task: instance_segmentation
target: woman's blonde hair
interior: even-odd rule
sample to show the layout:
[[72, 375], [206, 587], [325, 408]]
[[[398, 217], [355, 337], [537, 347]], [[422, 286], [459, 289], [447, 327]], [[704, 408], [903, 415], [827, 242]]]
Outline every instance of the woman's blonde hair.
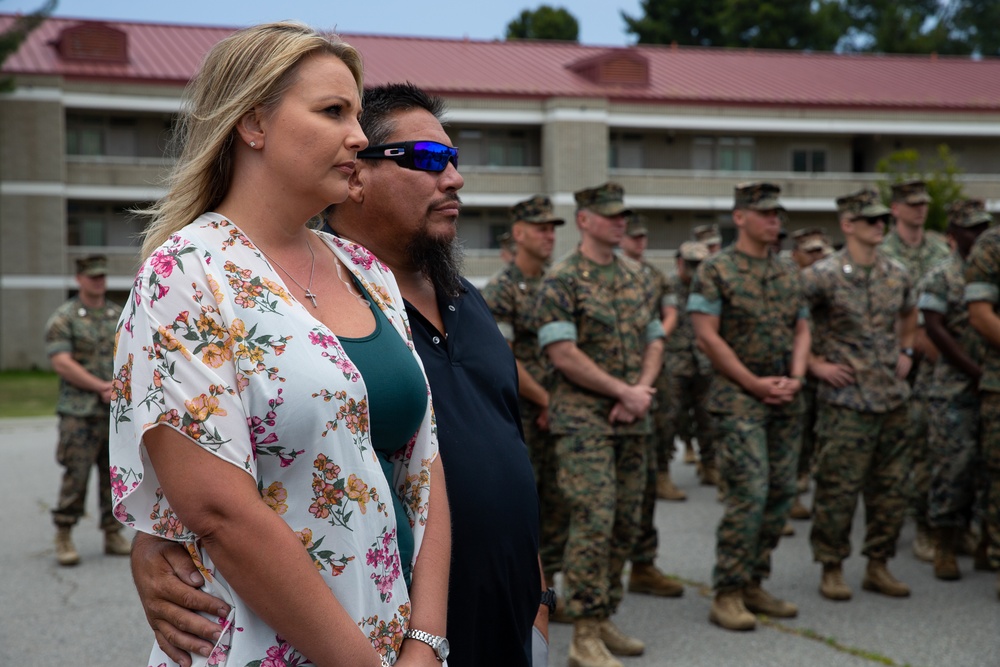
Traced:
[[153, 218], [143, 235], [142, 257], [146, 258], [175, 232], [185, 226], [198, 216], [218, 206], [229, 189], [232, 176], [235, 127], [242, 117], [256, 107], [265, 115], [278, 106], [284, 94], [295, 82], [298, 66], [307, 56], [322, 53], [334, 55], [348, 67], [357, 83], [360, 98], [363, 94], [362, 58], [355, 49], [332, 34], [323, 34], [297, 22], [280, 22], [255, 26], [238, 31], [213, 47], [207, 55], [198, 73], [185, 89], [185, 102], [172, 139], [178, 160], [167, 182], [167, 194], [152, 206], [136, 213]]

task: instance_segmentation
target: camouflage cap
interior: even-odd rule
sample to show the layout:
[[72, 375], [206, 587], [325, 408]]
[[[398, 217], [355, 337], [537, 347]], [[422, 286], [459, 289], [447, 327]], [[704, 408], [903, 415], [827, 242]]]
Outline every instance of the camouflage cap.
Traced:
[[496, 236], [496, 240], [499, 247], [511, 249], [514, 246], [512, 234], [509, 232], [504, 232]]
[[678, 256], [683, 260], [687, 262], [700, 262], [708, 258], [711, 253], [707, 244], [699, 241], [688, 241], [681, 244], [678, 250]]
[[517, 203], [508, 210], [512, 222], [520, 221], [535, 224], [546, 224], [561, 225], [565, 224], [565, 220], [553, 214], [553, 206], [549, 197], [544, 195], [537, 195], [529, 199]]
[[699, 225], [693, 228], [692, 233], [693, 240], [701, 242], [707, 245], [722, 245], [722, 239], [719, 227], [716, 223]]
[[643, 223], [642, 217], [638, 214], [633, 212], [629, 215], [626, 230], [626, 235], [633, 237], [648, 236], [648, 228]]
[[791, 232], [790, 236], [794, 241], [798, 242], [802, 239], [814, 236], [823, 236], [825, 233], [819, 228], [801, 228]]
[[893, 184], [891, 187], [891, 201], [904, 203], [914, 205], [924, 203], [929, 203], [931, 199], [927, 191], [926, 183], [921, 180], [911, 180]]
[[578, 208], [589, 210], [606, 217], [612, 217], [620, 215], [629, 215], [633, 212], [623, 204], [624, 190], [620, 184], [609, 182], [602, 185], [577, 191], [573, 194]]
[[797, 249], [803, 252], [824, 251], [824, 254], [830, 248], [823, 238], [816, 236], [811, 237], [806, 237], [805, 240], [797, 244]]
[[765, 182], [747, 182], [736, 185], [734, 191], [735, 198], [734, 209], [746, 209], [758, 211], [785, 210], [778, 198], [781, 190], [779, 186]]
[[979, 199], [966, 199], [962, 200], [957, 200], [951, 203], [948, 208], [948, 215], [949, 225], [964, 228], [973, 227], [978, 225], [991, 223], [993, 219], [992, 215], [985, 210], [985, 206], [983, 200]]
[[852, 219], [863, 218], [876, 218], [890, 214], [890, 209], [882, 203], [878, 193], [874, 189], [865, 188], [853, 193], [836, 198], [837, 211], [842, 215], [850, 215]]
[[107, 258], [103, 255], [91, 255], [76, 260], [76, 274], [90, 276], [102, 276], [107, 274]]

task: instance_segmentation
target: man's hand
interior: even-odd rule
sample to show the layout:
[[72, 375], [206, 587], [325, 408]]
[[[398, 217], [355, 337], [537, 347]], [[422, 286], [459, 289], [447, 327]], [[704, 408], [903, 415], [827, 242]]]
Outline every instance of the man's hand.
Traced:
[[898, 357], [896, 368], [896, 377], [899, 379], [906, 379], [913, 366], [913, 360], [910, 356], [903, 353], [900, 353]]
[[609, 414], [608, 419], [609, 423], [614, 424], [618, 422], [627, 423], [633, 423], [638, 417], [625, 408], [623, 404], [620, 402], [616, 402]]
[[545, 432], [549, 431], [549, 409], [547, 405], [540, 409], [539, 413], [536, 419], [536, 424], [540, 430]]
[[801, 387], [800, 382], [781, 376], [755, 377], [754, 383], [747, 389], [762, 402], [769, 405], [781, 405], [789, 403], [794, 399], [795, 395]]
[[810, 372], [820, 380], [836, 388], [842, 388], [855, 383], [854, 371], [850, 366], [822, 361], [810, 363]]
[[[656, 389], [652, 387], [640, 385], [630, 385], [618, 395], [619, 402], [624, 410], [633, 416], [633, 420], [644, 415], [651, 407], [653, 395], [656, 393]], [[614, 414], [614, 408], [611, 413]]]
[[222, 626], [212, 622], [195, 612], [199, 611], [221, 618], [227, 617], [230, 610], [228, 605], [221, 600], [198, 590], [204, 581], [186, 550], [179, 544], [140, 533], [134, 539], [131, 557], [133, 579], [148, 622], [153, 631], [158, 645], [170, 658], [184, 667], [190, 667], [191, 663], [189, 652], [208, 657], [221, 634]]

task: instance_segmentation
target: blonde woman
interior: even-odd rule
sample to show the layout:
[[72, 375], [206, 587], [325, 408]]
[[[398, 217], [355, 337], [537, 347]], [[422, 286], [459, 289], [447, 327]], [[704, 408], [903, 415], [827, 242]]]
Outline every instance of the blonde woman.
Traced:
[[[352, 47], [297, 23], [276, 23], [241, 30], [214, 47], [191, 84], [181, 132], [182, 151], [166, 196], [154, 207], [143, 247], [144, 262], [119, 325], [111, 422], [112, 483], [116, 518], [143, 533], [184, 544], [204, 578], [203, 590], [226, 601], [221, 634], [209, 655], [195, 656], [195, 665], [440, 665], [429, 645], [403, 637], [413, 630], [444, 637], [450, 540], [449, 516], [426, 379], [412, 344], [400, 294], [391, 273], [363, 247], [309, 229], [305, 223], [329, 205], [345, 200], [356, 154], [368, 145], [358, 123], [362, 78], [360, 57]], [[187, 663], [168, 648], [154, 647], [149, 665]]]

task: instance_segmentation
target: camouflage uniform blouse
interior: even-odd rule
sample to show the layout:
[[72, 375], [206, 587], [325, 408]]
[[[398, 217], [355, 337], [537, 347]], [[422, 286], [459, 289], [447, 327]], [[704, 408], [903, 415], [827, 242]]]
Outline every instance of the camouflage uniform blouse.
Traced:
[[[546, 274], [538, 299], [539, 344], [542, 349], [554, 342], [569, 340], [604, 371], [632, 385], [639, 379], [645, 349], [650, 342], [664, 336], [659, 312], [653, 312], [655, 289], [644, 276], [638, 264], [616, 256], [610, 266], [599, 266], [576, 251], [558, 263]], [[629, 424], [610, 424], [607, 417], [617, 400], [580, 387], [556, 371], [550, 401], [550, 428], [554, 434], [581, 433], [612, 435], [647, 434], [651, 431], [648, 418]]]
[[[689, 313], [702, 313], [719, 317], [719, 334], [750, 372], [758, 376], [788, 376], [791, 371], [791, 356], [798, 319], [809, 318], [801, 294], [798, 271], [790, 264], [771, 254], [766, 258], [753, 258], [739, 251], [732, 244], [701, 263], [691, 285], [687, 308]], [[708, 409], [713, 413], [763, 417], [774, 411], [801, 413], [802, 403], [798, 398], [788, 405], [774, 408], [766, 405], [725, 375], [716, 371], [709, 394]]]
[[[62, 352], [70, 352], [73, 359], [95, 376], [103, 380], [112, 380], [113, 368], [115, 333], [122, 308], [110, 302], [99, 308], [87, 308], [79, 298], [74, 298], [61, 305], [50, 318], [46, 326], [46, 353], [50, 356]], [[61, 379], [57, 410], [57, 414], [80, 417], [108, 415], [108, 406], [100, 401], [100, 396], [96, 393], [78, 388]]]
[[941, 263], [949, 259], [951, 252], [946, 240], [939, 232], [925, 231], [923, 243], [915, 247], [910, 247], [904, 243], [894, 228], [885, 237], [878, 249], [882, 254], [901, 263], [910, 274], [911, 281], [914, 285], [932, 269]]
[[550, 363], [539, 349], [537, 335], [538, 324], [536, 307], [537, 295], [542, 283], [542, 277], [526, 277], [516, 265], [511, 263], [492, 278], [482, 290], [482, 294], [505, 340], [512, 345], [514, 356], [523, 364], [526, 371], [543, 386], [547, 386], [547, 378], [553, 371]]
[[847, 250], [843, 249], [803, 270], [802, 277], [804, 294], [812, 310], [816, 347], [829, 362], [849, 365], [854, 371], [855, 383], [839, 389], [820, 381], [817, 395], [819, 400], [863, 412], [881, 413], [893, 410], [909, 398], [910, 390], [905, 380], [896, 377], [900, 346], [897, 330], [898, 316], [914, 308], [916, 299], [909, 274], [901, 264], [878, 254], [868, 276], [863, 268], [853, 265]]
[[697, 348], [695, 333], [687, 308], [690, 286], [683, 283], [679, 276], [674, 275], [669, 279], [671, 292], [667, 298], [665, 305], [677, 308], [677, 322], [674, 330], [666, 340], [665, 349], [665, 363], [671, 374], [678, 377], [693, 377], [699, 375], [710, 375], [712, 371], [710, 360]]
[[[941, 313], [945, 327], [963, 350], [975, 363], [981, 363], [985, 352], [986, 342], [969, 323], [967, 306], [964, 299], [965, 283], [964, 273], [966, 266], [959, 255], [953, 254], [950, 259], [934, 268], [922, 281], [919, 288], [918, 309]], [[927, 392], [929, 398], [949, 398], [976, 390], [976, 381], [941, 356], [933, 367], [933, 372]]]
[[[996, 312], [1000, 294], [1000, 228], [995, 227], [983, 233], [978, 239], [968, 259], [965, 272], [965, 302], [982, 301], [990, 303]], [[987, 344], [979, 387], [980, 391], [1000, 392], [1000, 350]]]

